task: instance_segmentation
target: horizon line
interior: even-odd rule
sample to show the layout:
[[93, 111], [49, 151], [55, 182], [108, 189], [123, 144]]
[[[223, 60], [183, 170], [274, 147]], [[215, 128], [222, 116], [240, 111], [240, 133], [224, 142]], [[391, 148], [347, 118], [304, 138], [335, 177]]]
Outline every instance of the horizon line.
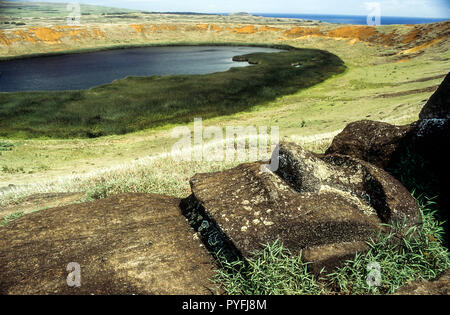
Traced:
[[[114, 8], [140, 12], [161, 13], [189, 13], [219, 15], [224, 14], [243, 13], [247, 13], [252, 15], [259, 14], [267, 14], [294, 15], [301, 15], [324, 16], [343, 16], [362, 17], [368, 15], [362, 14], [361, 15], [355, 14], [348, 14], [326, 13], [303, 13], [295, 12], [297, 13], [285, 12], [252, 12], [244, 11], [226, 12], [184, 11], [177, 10], [173, 11], [151, 11], [143, 9], [135, 9], [110, 5], [109, 4], [103, 5], [84, 3], [80, 3], [80, 5], [93, 6], [109, 8]], [[405, 16], [383, 15], [382, 13], [381, 18], [421, 18], [425, 19], [446, 20], [450, 20], [450, 16], [435, 17], [425, 16]], [[46, 3], [46, 0], [0, 0], [0, 2], [28, 2], [37, 4], [41, 3], [52, 4], [67, 4], [73, 2], [69, 0], [64, 0], [68, 2], [55, 2], [51, 1]]]

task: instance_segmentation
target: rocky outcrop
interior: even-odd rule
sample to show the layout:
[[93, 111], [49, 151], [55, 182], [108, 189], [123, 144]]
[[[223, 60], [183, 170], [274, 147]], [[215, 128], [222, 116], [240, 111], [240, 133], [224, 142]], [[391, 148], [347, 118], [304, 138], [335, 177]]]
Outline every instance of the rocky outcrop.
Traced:
[[[180, 212], [178, 199], [164, 196], [140, 194], [123, 194], [99, 201], [46, 210], [31, 214], [8, 224], [0, 229], [0, 294], [210, 294], [215, 291], [210, 279], [213, 274], [214, 264], [201, 242], [197, 238]], [[81, 287], [69, 287], [66, 281], [69, 273], [66, 266], [73, 261], [81, 266]]]
[[293, 144], [284, 143], [280, 146], [279, 155], [280, 166], [276, 174], [265, 170], [260, 163], [243, 164], [233, 169], [217, 173], [196, 175], [191, 181], [192, 195], [181, 203], [181, 208], [191, 224], [200, 234], [206, 245], [214, 252], [219, 251], [228, 258], [239, 256], [249, 257], [264, 244], [280, 240], [294, 254], [303, 253], [304, 259], [312, 263], [312, 270], [317, 272], [324, 268], [329, 271], [345, 260], [366, 249], [366, 241], [374, 237], [381, 230], [380, 223], [388, 223], [399, 220], [405, 220], [409, 226], [416, 224], [418, 219], [418, 211], [416, 203], [409, 193], [398, 181], [382, 170], [362, 161], [346, 156], [333, 155], [325, 156], [312, 154]]
[[440, 196], [437, 200], [442, 219], [448, 220], [450, 204], [447, 188], [448, 175], [450, 172], [446, 150], [450, 136], [450, 72], [419, 114], [420, 120], [410, 125], [399, 127], [380, 122], [366, 121], [361, 121], [350, 124], [336, 137], [326, 154], [346, 154], [359, 159], [365, 160], [389, 171], [400, 179], [410, 190], [414, 189], [418, 193], [425, 193], [430, 197]]
[[434, 280], [430, 281], [421, 280], [410, 283], [403, 287], [399, 289], [396, 293], [396, 295], [450, 295], [450, 270], [448, 270], [438, 278]]
[[[279, 240], [295, 255], [300, 254], [310, 265], [311, 271], [317, 274], [323, 270], [329, 272], [357, 253], [367, 250], [367, 241], [377, 237], [378, 233], [388, 230], [380, 223], [405, 222], [408, 227], [419, 223], [418, 208], [410, 193], [396, 180], [386, 172], [362, 160], [337, 154], [321, 155], [309, 152], [294, 144], [282, 143], [274, 153], [273, 161], [278, 160], [279, 166], [274, 173], [261, 162], [244, 164], [222, 172], [196, 175], [191, 179], [192, 195], [184, 200], [158, 195], [125, 194], [93, 202], [61, 207], [30, 214], [0, 228], [0, 293], [5, 294], [207, 294], [216, 292], [210, 281], [215, 265], [207, 249], [228, 259], [248, 258], [263, 245]], [[69, 272], [67, 268], [70, 263], [78, 263], [81, 269], [81, 287], [69, 287], [66, 281]]]
[[[413, 158], [404, 154], [422, 154], [428, 161], [423, 170], [430, 182], [437, 178], [441, 186], [432, 187], [443, 190], [447, 167], [446, 155], [439, 153], [448, 139], [448, 82], [448, 77], [426, 105], [418, 122], [408, 126], [397, 127], [383, 123], [364, 121], [351, 124], [333, 142], [326, 154], [314, 154], [292, 143], [281, 143], [272, 157], [272, 162], [278, 162], [277, 169], [273, 173], [261, 162], [243, 164], [233, 169], [215, 173], [199, 174], [191, 179], [192, 195], [184, 200], [158, 195], [134, 194], [120, 195], [99, 201], [51, 209], [27, 215], [0, 228], [0, 294], [121, 294], [126, 293], [149, 294], [206, 294], [215, 292], [210, 280], [215, 265], [206, 249], [230, 260], [250, 257], [265, 244], [280, 240], [294, 255], [300, 253], [315, 274], [323, 270], [329, 272], [357, 253], [367, 251], [367, 241], [388, 230], [384, 224], [405, 222], [407, 228], [419, 224], [419, 211], [415, 200], [404, 186], [384, 169], [390, 169], [401, 163], [410, 163]], [[66, 284], [67, 266], [71, 261], [81, 265], [82, 286], [73, 288]], [[437, 292], [443, 288], [440, 281], [416, 285], [408, 292]]]
[[422, 110], [419, 116], [421, 120], [430, 119], [450, 119], [450, 72], [444, 80], [436, 92], [432, 96], [426, 104]]

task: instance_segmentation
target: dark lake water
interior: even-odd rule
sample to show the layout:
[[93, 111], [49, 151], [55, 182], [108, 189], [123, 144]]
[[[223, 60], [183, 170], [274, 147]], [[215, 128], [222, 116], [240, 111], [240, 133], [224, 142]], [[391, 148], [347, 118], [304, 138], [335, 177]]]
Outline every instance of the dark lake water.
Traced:
[[203, 74], [226, 71], [232, 67], [250, 66], [245, 62], [233, 62], [231, 57], [240, 55], [258, 52], [277, 52], [281, 50], [253, 47], [222, 47], [212, 46], [192, 47], [184, 46], [182, 47], [157, 47], [135, 48], [56, 56], [41, 57], [0, 62], [0, 92], [47, 90], [78, 90], [109, 83], [116, 79], [120, 79], [129, 76], [142, 76], [180, 74]]

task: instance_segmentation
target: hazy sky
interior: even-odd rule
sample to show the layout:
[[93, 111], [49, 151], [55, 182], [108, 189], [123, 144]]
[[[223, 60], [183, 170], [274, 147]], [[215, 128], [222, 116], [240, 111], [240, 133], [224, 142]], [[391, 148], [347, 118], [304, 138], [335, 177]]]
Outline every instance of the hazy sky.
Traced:
[[219, 1], [213, 0], [111, 0], [39, 0], [42, 2], [74, 2], [109, 6], [154, 11], [183, 11], [217, 13], [235, 12], [268, 13], [331, 14], [364, 15], [370, 13], [365, 3], [372, 2], [380, 2], [382, 15], [389, 16], [425, 17], [450, 18], [450, 0], [223, 0]]

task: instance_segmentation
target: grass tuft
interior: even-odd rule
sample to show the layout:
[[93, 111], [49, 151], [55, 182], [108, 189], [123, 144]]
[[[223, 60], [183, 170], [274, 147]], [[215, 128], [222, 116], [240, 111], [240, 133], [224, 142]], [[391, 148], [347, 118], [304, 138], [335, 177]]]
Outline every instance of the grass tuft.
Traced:
[[217, 272], [216, 276], [213, 280], [222, 286], [227, 294], [234, 295], [288, 295], [321, 294], [325, 293], [323, 286], [317, 280], [308, 270], [307, 264], [302, 261], [301, 255], [293, 256], [283, 245], [280, 241], [275, 241], [274, 243], [266, 245], [263, 250], [254, 254], [253, 258], [246, 261], [240, 260], [229, 262], [222, 258], [218, 258], [221, 267]]
[[11, 151], [13, 149], [14, 145], [12, 143], [4, 141], [0, 141], [0, 151]]
[[23, 212], [18, 212], [7, 216], [0, 221], [0, 226], [4, 226], [4, 225], [21, 217], [25, 215], [25, 213]]
[[[419, 198], [418, 202], [422, 221], [422, 225], [411, 228], [402, 237], [393, 233], [385, 235], [379, 235], [379, 241], [372, 241], [368, 243], [370, 247], [367, 253], [356, 256], [353, 260], [348, 262], [329, 276], [331, 285], [339, 294], [391, 294], [404, 285], [409, 281], [434, 279], [450, 267], [450, 257], [447, 249], [443, 244], [443, 224], [435, 219], [435, 211], [431, 210], [434, 204], [432, 200]], [[378, 263], [381, 267], [381, 287], [370, 287], [367, 281], [368, 272], [367, 267], [372, 263]], [[397, 226], [396, 229], [402, 230], [402, 226]]]
[[[450, 257], [447, 249], [443, 244], [443, 224], [435, 219], [434, 202], [421, 196], [418, 200], [422, 224], [412, 228], [402, 235], [392, 233], [379, 235], [376, 240], [368, 242], [370, 249], [365, 253], [357, 255], [332, 273], [315, 277], [308, 271], [308, 264], [302, 261], [301, 255], [293, 256], [279, 241], [265, 246], [263, 250], [254, 254], [250, 259], [243, 261], [227, 262], [220, 258], [219, 262], [221, 267], [213, 280], [223, 288], [227, 294], [238, 295], [278, 295], [282, 294], [293, 295], [339, 294], [348, 295], [391, 294], [408, 282], [421, 279], [427, 280], [434, 279], [450, 267]], [[372, 270], [367, 268], [374, 263], [380, 264], [381, 279], [380, 286], [370, 286], [367, 280], [369, 275]], [[398, 226], [392, 226], [392, 231], [403, 231], [402, 224]]]

